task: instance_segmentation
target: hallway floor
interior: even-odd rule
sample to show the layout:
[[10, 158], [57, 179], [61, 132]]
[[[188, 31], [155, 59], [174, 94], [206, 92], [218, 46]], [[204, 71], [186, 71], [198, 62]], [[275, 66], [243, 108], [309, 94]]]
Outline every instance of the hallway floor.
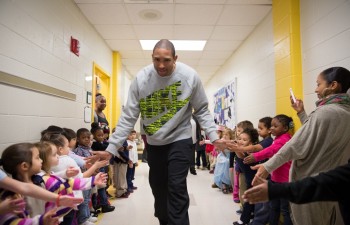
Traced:
[[[236, 213], [240, 206], [232, 201], [232, 194], [224, 194], [218, 189], [214, 189], [211, 187], [213, 175], [206, 170], [197, 169], [197, 175], [193, 175], [189, 173], [187, 179], [190, 198], [189, 216], [190, 216], [190, 225], [230, 225], [240, 217]], [[148, 181], [148, 163], [140, 163], [136, 170], [134, 185], [139, 188], [127, 198], [111, 199], [111, 204], [115, 206], [116, 208], [114, 212], [102, 214], [99, 218], [97, 224], [108, 225], [135, 225], [139, 224], [144, 225], [159, 225], [158, 220], [153, 216], [154, 210], [153, 204], [154, 202], [152, 193]]]

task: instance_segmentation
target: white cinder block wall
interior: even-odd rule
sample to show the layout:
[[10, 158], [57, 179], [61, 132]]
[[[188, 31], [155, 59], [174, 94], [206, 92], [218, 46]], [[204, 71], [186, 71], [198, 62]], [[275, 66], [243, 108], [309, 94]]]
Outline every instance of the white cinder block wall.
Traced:
[[302, 57], [304, 100], [307, 112], [311, 112], [315, 107], [315, 101], [318, 99], [314, 91], [316, 87], [316, 80], [319, 73], [330, 67], [337, 66], [341, 66], [350, 70], [350, 0], [334, 0], [330, 1], [326, 0], [321, 1], [317, 0], [300, 0], [301, 10], [301, 30], [302, 52]]
[[[2, 150], [10, 144], [26, 141], [37, 141], [40, 137], [39, 132], [49, 125], [53, 124], [71, 128], [75, 130], [82, 127], [90, 127], [89, 123], [84, 123], [83, 112], [86, 105], [86, 91], [92, 88], [85, 85], [85, 76], [92, 76], [92, 62], [94, 61], [110, 74], [112, 70], [112, 53], [109, 48], [81, 13], [77, 6], [70, 0], [51, 1], [41, 0], [28, 1], [24, 0], [0, 0], [0, 71], [8, 73], [72, 93], [77, 95], [76, 101], [72, 101], [10, 86], [0, 84], [0, 95], [2, 99], [0, 110], [0, 149]], [[77, 38], [80, 42], [80, 58], [70, 52], [70, 36]]]
[[209, 108], [213, 113], [213, 96], [216, 91], [223, 86], [229, 83], [237, 76], [237, 87], [236, 104], [237, 122], [244, 120], [250, 120], [256, 127], [260, 118], [267, 116], [274, 116], [276, 107], [275, 96], [275, 80], [274, 63], [273, 40], [272, 13], [270, 12], [251, 34], [243, 44], [232, 56], [210, 81], [209, 80], [205, 86], [210, 105]]

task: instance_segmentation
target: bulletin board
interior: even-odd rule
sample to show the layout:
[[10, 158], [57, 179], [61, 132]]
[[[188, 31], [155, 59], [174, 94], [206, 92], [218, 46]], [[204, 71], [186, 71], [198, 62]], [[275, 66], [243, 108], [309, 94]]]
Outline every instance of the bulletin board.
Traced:
[[236, 78], [231, 82], [218, 90], [214, 95], [214, 117], [215, 123], [219, 125], [223, 125], [233, 130], [236, 125], [236, 91]]

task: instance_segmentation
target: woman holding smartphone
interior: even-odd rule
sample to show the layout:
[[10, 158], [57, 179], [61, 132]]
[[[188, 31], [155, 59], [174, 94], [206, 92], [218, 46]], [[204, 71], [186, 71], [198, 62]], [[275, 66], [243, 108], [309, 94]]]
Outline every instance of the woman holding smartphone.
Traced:
[[[256, 166], [257, 172], [256, 176], [266, 178], [270, 172], [276, 169], [289, 160], [293, 160], [290, 176], [290, 181], [295, 181], [318, 174], [332, 169], [338, 166], [346, 164], [350, 156], [350, 139], [348, 135], [344, 135], [350, 133], [350, 97], [346, 93], [350, 86], [350, 71], [341, 67], [332, 67], [321, 72], [318, 76], [316, 81], [317, 85], [315, 91], [319, 99], [316, 103], [317, 108], [307, 117], [301, 100], [297, 99], [292, 105], [297, 111], [303, 125], [295, 134], [290, 141], [283, 146], [278, 153], [269, 160], [263, 164]], [[324, 225], [343, 224], [339, 209], [338, 204], [333, 202], [318, 202], [300, 205], [291, 204], [292, 216], [295, 225]], [[255, 178], [252, 183], [256, 186], [259, 182]]]

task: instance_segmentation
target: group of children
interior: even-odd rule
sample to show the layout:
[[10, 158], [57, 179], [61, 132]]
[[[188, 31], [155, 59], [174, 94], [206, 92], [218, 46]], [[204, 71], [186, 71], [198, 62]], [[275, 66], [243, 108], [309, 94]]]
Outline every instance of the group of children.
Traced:
[[[234, 225], [249, 224], [266, 224], [275, 225], [279, 224], [281, 213], [282, 215], [284, 224], [290, 225], [292, 222], [289, 213], [289, 202], [286, 200], [272, 200], [267, 203], [250, 204], [240, 199], [245, 190], [249, 189], [257, 170], [253, 169], [255, 165], [265, 162], [281, 149], [283, 145], [289, 141], [293, 132], [293, 122], [292, 118], [282, 114], [272, 117], [265, 117], [259, 120], [258, 129], [254, 129], [253, 124], [249, 121], [243, 121], [239, 122], [234, 130], [219, 125], [217, 131], [220, 138], [230, 142], [228, 149], [220, 150], [215, 148], [207, 143], [208, 155], [209, 162], [214, 174], [212, 187], [220, 189], [224, 194], [233, 192], [233, 201], [241, 206], [237, 213], [240, 214], [240, 220], [233, 222]], [[284, 183], [289, 181], [289, 171], [291, 166], [291, 162], [287, 162], [271, 173], [270, 181], [278, 183]], [[202, 141], [201, 144], [206, 142]]]
[[[119, 149], [119, 155], [109, 160], [100, 160], [97, 155], [93, 155], [93, 151], [104, 151], [108, 145], [107, 137], [98, 123], [92, 123], [91, 130], [82, 127], [76, 132], [71, 129], [54, 126], [50, 126], [42, 132], [40, 142], [36, 143], [20, 143], [11, 145], [4, 150], [1, 157], [0, 164], [5, 172], [13, 178], [7, 178], [4, 172], [0, 170], [0, 185], [3, 179], [13, 179], [27, 184], [35, 192], [39, 192], [36, 186], [42, 188], [44, 194], [29, 194], [34, 197], [26, 196], [27, 192], [19, 188], [0, 186], [7, 189], [0, 189], [0, 224], [38, 224], [51, 225], [55, 224], [68, 225], [74, 224], [85, 225], [91, 225], [97, 222], [97, 218], [93, 216], [92, 212], [102, 211], [102, 213], [114, 212], [115, 207], [110, 204], [108, 199], [109, 195], [107, 191], [108, 183], [114, 183], [116, 197], [128, 197], [136, 188], [133, 183], [135, 172], [138, 160], [136, 142], [135, 144], [136, 131], [132, 131], [128, 137], [123, 148]], [[52, 198], [48, 201], [47, 195], [43, 189], [57, 194], [56, 200], [52, 202]], [[109, 174], [109, 165], [112, 169]], [[41, 201], [38, 197], [44, 196]], [[107, 175], [112, 173], [111, 178]]]

